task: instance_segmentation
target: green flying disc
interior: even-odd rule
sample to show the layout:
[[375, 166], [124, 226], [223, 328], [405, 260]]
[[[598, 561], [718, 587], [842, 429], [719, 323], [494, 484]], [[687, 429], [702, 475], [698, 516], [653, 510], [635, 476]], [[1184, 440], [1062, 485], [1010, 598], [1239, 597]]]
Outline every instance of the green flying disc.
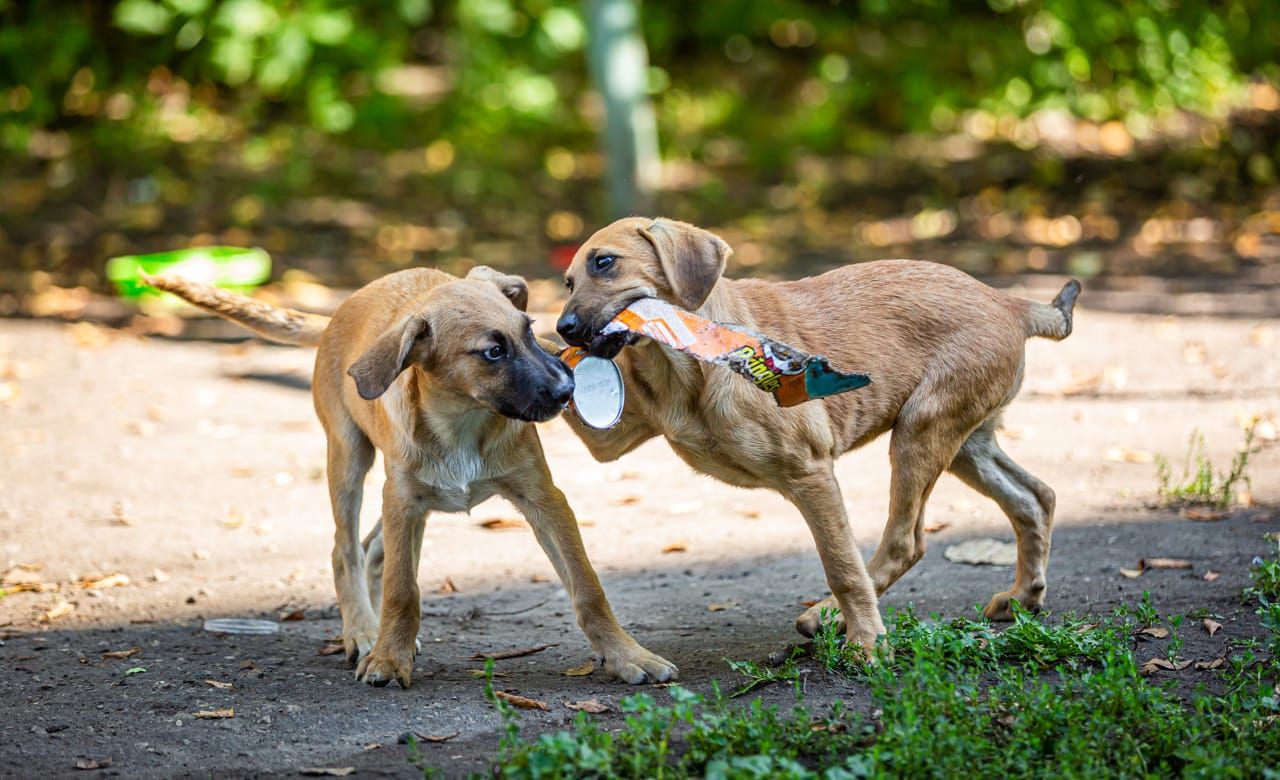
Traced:
[[191, 281], [207, 283], [231, 291], [245, 293], [251, 292], [269, 278], [271, 269], [270, 255], [261, 248], [216, 247], [200, 247], [150, 254], [121, 256], [110, 259], [106, 266], [106, 276], [115, 286], [121, 297], [135, 299], [160, 293], [141, 281], [140, 272], [151, 275], [174, 274]]

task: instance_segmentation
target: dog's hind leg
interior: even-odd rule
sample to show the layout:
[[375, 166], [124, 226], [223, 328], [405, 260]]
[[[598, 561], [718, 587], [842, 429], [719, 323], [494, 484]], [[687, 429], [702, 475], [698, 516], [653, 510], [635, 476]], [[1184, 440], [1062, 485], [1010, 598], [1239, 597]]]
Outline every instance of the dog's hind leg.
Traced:
[[1050, 549], [1052, 524], [1055, 506], [1055, 494], [1049, 487], [1015, 463], [999, 446], [993, 433], [998, 420], [993, 416], [969, 436], [950, 465], [950, 471], [971, 487], [994, 500], [1009, 519], [1015, 532], [1018, 552], [1015, 580], [1012, 590], [996, 593], [984, 611], [987, 617], [994, 620], [1012, 620], [1012, 601], [1016, 601], [1023, 607], [1034, 610], [1041, 606], [1047, 586], [1046, 573]]
[[[359, 537], [359, 529], [364, 479], [374, 460], [374, 446], [349, 419], [328, 428], [327, 472], [335, 529], [332, 563], [336, 593], [343, 624], [343, 641], [348, 661], [353, 664], [370, 651], [377, 637], [378, 627], [377, 613], [373, 609], [365, 573], [366, 555]], [[380, 535], [376, 531], [371, 537], [381, 544]]]
[[903, 416], [894, 430], [890, 441], [891, 479], [889, 516], [880, 543], [868, 567], [877, 594], [882, 594], [924, 556], [923, 515], [927, 500], [938, 478], [952, 460], [969, 429], [964, 427], [948, 414], [930, 417]]
[[[832, 464], [828, 461], [824, 464], [816, 464], [812, 473], [788, 482], [786, 497], [801, 511], [813, 535], [832, 595], [832, 599], [839, 607], [847, 639], [863, 648], [869, 657], [873, 651], [876, 638], [884, 632], [874, 588], [853, 538], [837, 482], [831, 469]], [[796, 622], [797, 631], [812, 637], [820, 626], [822, 603], [802, 614]]]
[[380, 518], [375, 526], [364, 539], [362, 546], [365, 558], [365, 575], [370, 604], [375, 607], [381, 604], [382, 588], [382, 579], [384, 560], [384, 548], [382, 536], [382, 523]]

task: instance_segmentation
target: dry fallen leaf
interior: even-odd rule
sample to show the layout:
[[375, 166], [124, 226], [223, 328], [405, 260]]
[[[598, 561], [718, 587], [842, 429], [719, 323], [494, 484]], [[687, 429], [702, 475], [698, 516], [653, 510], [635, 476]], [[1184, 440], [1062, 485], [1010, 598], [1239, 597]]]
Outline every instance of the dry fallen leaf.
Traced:
[[594, 699], [575, 701], [576, 702], [565, 701], [564, 705], [570, 709], [595, 714], [609, 712], [611, 708]]
[[124, 659], [129, 658], [140, 652], [141, 648], [139, 647], [133, 647], [125, 650], [107, 651], [101, 653], [102, 658], [107, 659]]
[[196, 719], [228, 719], [234, 717], [234, 708], [224, 708], [226, 709], [208, 710], [204, 710], [198, 711], [193, 714]]
[[1142, 568], [1136, 569], [1120, 568], [1119, 573], [1123, 576], [1130, 579], [1136, 579], [1142, 576], [1143, 572]]
[[65, 600], [58, 602], [43, 613], [39, 617], [40, 622], [52, 622], [71, 614], [76, 608], [74, 604]]
[[479, 523], [480, 526], [488, 530], [528, 530], [529, 526], [525, 521], [513, 518], [490, 518]]
[[681, 553], [687, 551], [687, 544], [683, 542], [674, 542], [663, 547], [661, 552], [665, 554], [674, 553]]
[[1197, 661], [1194, 665], [1194, 669], [1199, 670], [1209, 670], [1218, 668], [1224, 665], [1225, 659], [1221, 657], [1206, 661]]
[[1210, 570], [1205, 572], [1203, 576], [1203, 580], [1207, 582], [1211, 582], [1215, 581], [1220, 577], [1220, 573], [1215, 571]]
[[460, 590], [449, 576], [446, 576], [438, 590], [439, 593], [447, 594], [458, 593]]
[[505, 691], [498, 691], [494, 693], [496, 697], [516, 707], [526, 709], [537, 709], [545, 711], [549, 711], [549, 706], [544, 702], [529, 698], [516, 694]]
[[551, 647], [557, 646], [554, 644], [543, 644], [539, 645], [500, 651], [481, 653], [476, 653], [469, 657], [472, 660], [483, 660], [487, 659], [500, 660], [526, 656], [541, 652]]
[[219, 689], [226, 690], [233, 688], [233, 683], [220, 681], [211, 679], [205, 679], [204, 682], [212, 687]]
[[415, 732], [403, 732], [397, 739], [397, 744], [408, 744], [411, 740], [430, 743], [442, 743], [454, 739], [461, 733], [456, 731], [450, 734], [434, 735]]
[[1203, 621], [1203, 626], [1210, 636], [1214, 636], [1218, 631], [1222, 629], [1222, 624], [1209, 618], [1205, 618]]
[[1189, 569], [1193, 568], [1192, 563], [1186, 560], [1170, 558], [1158, 558], [1147, 558], [1139, 561], [1139, 568], [1144, 569]]
[[1016, 546], [1012, 543], [990, 538], [977, 538], [947, 547], [942, 556], [952, 562], [973, 565], [1013, 566], [1017, 559]]
[[1182, 515], [1188, 519], [1199, 522], [1213, 522], [1220, 521], [1229, 517], [1230, 513], [1226, 511], [1211, 510], [1199, 508], [1187, 508], [1182, 511]]
[[110, 341], [110, 337], [104, 329], [90, 322], [79, 322], [67, 327], [72, 340], [77, 346], [87, 348], [98, 348], [106, 345]]
[[819, 603], [819, 600], [801, 600], [800, 603], [803, 606], [807, 608], [812, 607]]
[[335, 776], [344, 777], [352, 774], [356, 771], [354, 767], [305, 767], [298, 770], [299, 774], [306, 776]]
[[952, 524], [948, 521], [929, 521], [924, 524], [923, 529], [924, 533], [936, 533], [950, 526]]
[[1138, 631], [1137, 633], [1159, 639], [1167, 638], [1170, 633], [1168, 629], [1161, 627], [1147, 627]]
[[320, 647], [316, 655], [325, 656], [334, 655], [343, 652], [345, 648], [343, 643], [339, 641], [335, 643], [328, 643]]
[[1058, 388], [1058, 392], [1065, 396], [1071, 396], [1085, 394], [1097, 391], [1101, 386], [1103, 378], [1103, 371], [1086, 371], [1077, 369], [1072, 371], [1069, 379]]
[[114, 587], [126, 586], [130, 584], [130, 577], [121, 573], [117, 573], [98, 578], [88, 577], [83, 578], [77, 582], [78, 586], [85, 589], [100, 589]]
[[546, 583], [551, 581], [551, 578], [549, 576], [542, 574], [534, 574], [530, 576], [529, 582], [534, 583]]
[[301, 621], [305, 619], [305, 608], [298, 608], [290, 611], [282, 612], [279, 616], [279, 620], [282, 622], [290, 622]]
[[1192, 661], [1179, 661], [1175, 662], [1160, 658], [1152, 658], [1143, 664], [1140, 670], [1140, 674], [1145, 675], [1149, 675], [1161, 670], [1172, 671], [1178, 671], [1186, 668], [1191, 665]]
[[112, 757], [108, 757], [101, 759], [77, 758], [73, 766], [80, 770], [94, 770], [107, 768], [112, 765]]
[[[473, 678], [486, 678], [490, 673], [484, 669], [468, 669], [464, 671]], [[494, 670], [491, 675], [495, 678], [503, 678], [511, 676], [506, 672]]]
[[563, 673], [566, 676], [576, 677], [589, 675], [593, 673], [595, 669], [595, 660], [589, 660], [579, 666], [570, 668]]
[[725, 602], [713, 602], [706, 607], [709, 612], [718, 612], [727, 610], [737, 606], [738, 602], [734, 601], [729, 601]]

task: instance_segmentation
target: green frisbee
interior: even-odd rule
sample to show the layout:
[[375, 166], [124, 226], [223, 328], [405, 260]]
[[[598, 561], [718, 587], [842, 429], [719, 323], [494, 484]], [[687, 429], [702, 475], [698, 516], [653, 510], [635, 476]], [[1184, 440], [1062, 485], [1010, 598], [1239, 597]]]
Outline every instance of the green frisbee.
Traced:
[[270, 254], [260, 248], [245, 248], [216, 246], [194, 248], [140, 255], [128, 255], [111, 258], [106, 265], [106, 276], [113, 283], [121, 297], [134, 300], [164, 294], [145, 284], [140, 277], [141, 272], [150, 275], [175, 274], [192, 281], [208, 283], [234, 292], [249, 293], [269, 279], [271, 268]]

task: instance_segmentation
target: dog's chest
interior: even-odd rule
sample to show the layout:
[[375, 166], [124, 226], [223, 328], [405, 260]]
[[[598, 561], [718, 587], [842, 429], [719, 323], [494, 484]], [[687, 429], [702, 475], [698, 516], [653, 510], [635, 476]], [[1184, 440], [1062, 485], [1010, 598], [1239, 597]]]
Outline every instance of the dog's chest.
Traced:
[[485, 478], [483, 461], [475, 451], [452, 450], [439, 457], [428, 457], [423, 459], [416, 470], [415, 476], [421, 487], [422, 493], [431, 509], [449, 512], [467, 511], [476, 504], [492, 495], [494, 491], [492, 484]]

